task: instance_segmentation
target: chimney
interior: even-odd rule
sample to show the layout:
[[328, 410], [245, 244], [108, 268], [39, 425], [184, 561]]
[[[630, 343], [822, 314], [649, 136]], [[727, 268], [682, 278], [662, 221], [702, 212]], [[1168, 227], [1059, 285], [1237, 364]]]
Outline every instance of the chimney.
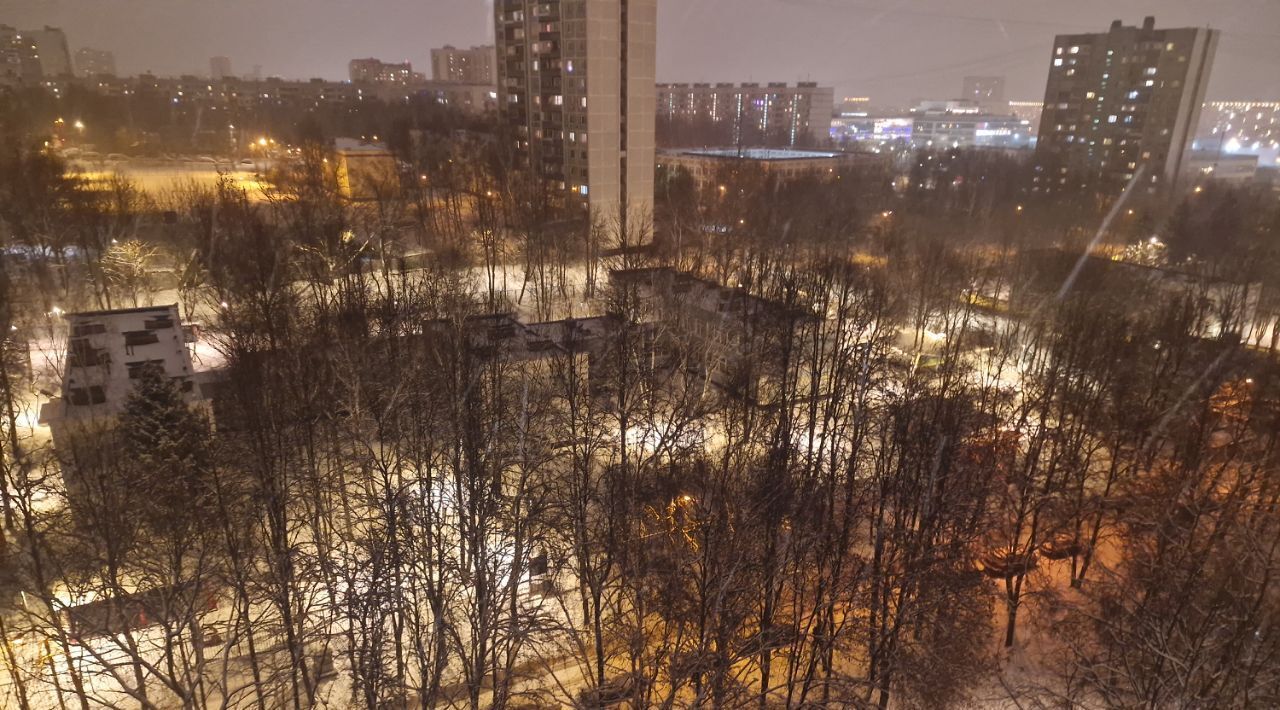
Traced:
[[1142, 27], [1144, 31], [1150, 31], [1154, 30], [1155, 26], [1155, 20], [1154, 16], [1145, 16]]
[[1118, 19], [1112, 21], [1110, 29], [1112, 31], [1117, 31], [1122, 28], [1122, 21]]

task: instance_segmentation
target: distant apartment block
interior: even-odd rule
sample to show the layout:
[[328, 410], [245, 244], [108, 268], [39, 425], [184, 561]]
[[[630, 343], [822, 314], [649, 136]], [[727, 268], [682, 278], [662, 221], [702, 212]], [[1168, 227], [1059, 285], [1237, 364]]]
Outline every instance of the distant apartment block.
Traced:
[[568, 201], [581, 203], [603, 219], [651, 212], [654, 169], [656, 14], [657, 0], [495, 0], [494, 5], [498, 69], [498, 104], [521, 167], [558, 187]]
[[30, 84], [40, 83], [42, 77], [37, 48], [31, 39], [24, 37], [22, 32], [11, 26], [0, 24], [0, 81], [9, 84], [25, 83]]
[[42, 76], [46, 78], [69, 76], [73, 74], [71, 56], [65, 33], [59, 28], [46, 26], [42, 29], [25, 31], [23, 34], [34, 42], [38, 55]]
[[9, 82], [38, 83], [45, 79], [53, 79], [72, 75], [71, 58], [65, 35], [61, 29], [46, 26], [38, 30], [20, 30], [7, 25], [0, 25], [0, 79]]
[[373, 84], [388, 84], [405, 86], [420, 83], [426, 79], [422, 74], [414, 72], [410, 62], [390, 63], [374, 58], [362, 58], [349, 61], [349, 76], [352, 83]]
[[818, 144], [826, 140], [834, 107], [834, 90], [830, 87], [821, 87], [813, 82], [800, 82], [793, 86], [783, 83], [754, 84], [748, 83], [737, 85], [729, 83], [659, 84], [658, 89], [658, 118], [674, 127], [680, 125], [694, 133], [725, 134], [720, 142], [735, 145], [780, 147]]
[[1053, 45], [1037, 148], [1038, 173], [1033, 190], [1050, 191], [1066, 186], [1075, 176], [1105, 192], [1117, 194], [1136, 176], [1145, 192], [1172, 190], [1184, 169], [1185, 157], [1195, 133], [1219, 38], [1218, 31], [1201, 28], [1156, 29], [1154, 17], [1146, 17], [1141, 27], [1124, 25], [1117, 19], [1106, 33], [1058, 35]]
[[295, 105], [300, 107], [322, 105], [352, 105], [368, 100], [403, 102], [414, 100], [426, 100], [470, 113], [478, 113], [495, 110], [497, 93], [493, 86], [442, 82], [424, 82], [416, 84], [359, 84], [318, 79], [302, 80], [231, 78], [216, 81], [196, 76], [162, 77], [147, 74], [136, 77], [115, 77], [103, 75], [81, 79], [69, 78], [44, 82], [51, 91], [62, 93], [74, 86], [106, 96], [131, 96], [159, 98], [179, 111], [185, 108], [229, 111], [229, 116], [240, 110], [251, 111], [263, 106]]
[[110, 76], [115, 76], [117, 72], [114, 52], [90, 48], [80, 48], [75, 55], [75, 68], [78, 75], [84, 77], [92, 77], [101, 75]]
[[223, 56], [215, 56], [210, 59], [210, 77], [216, 81], [233, 77], [232, 64], [230, 58]]
[[431, 50], [432, 70], [432, 78], [436, 81], [475, 84], [496, 84], [495, 66], [496, 62], [496, 49], [493, 45], [475, 46], [464, 49], [446, 45], [445, 47]]

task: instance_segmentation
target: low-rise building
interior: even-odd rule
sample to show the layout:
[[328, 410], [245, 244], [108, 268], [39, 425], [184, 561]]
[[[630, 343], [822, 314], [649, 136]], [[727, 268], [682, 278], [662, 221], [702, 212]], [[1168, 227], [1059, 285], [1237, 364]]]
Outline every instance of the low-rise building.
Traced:
[[1245, 184], [1254, 182], [1257, 178], [1260, 161], [1259, 156], [1244, 154], [1222, 154], [1211, 152], [1196, 151], [1190, 153], [1186, 163], [1187, 180], [1186, 184], [1194, 185], [1195, 183], [1210, 180]]
[[742, 399], [756, 406], [767, 407], [776, 405], [777, 385], [787, 378], [806, 379], [807, 373], [788, 372], [787, 342], [818, 322], [819, 318], [812, 311], [754, 295], [745, 288], [725, 286], [669, 267], [617, 270], [610, 272], [610, 283], [616, 288], [632, 289], [640, 305], [638, 310], [643, 322], [654, 328], [651, 337], [655, 349], [673, 348], [682, 350], [687, 360], [681, 366], [690, 377], [704, 379], [727, 396]]
[[711, 184], [728, 170], [752, 169], [785, 180], [790, 180], [811, 175], [834, 176], [847, 169], [885, 164], [884, 158], [874, 153], [754, 148], [709, 148], [658, 151], [657, 167], [687, 170], [701, 187]]
[[831, 136], [837, 142], [901, 143], [915, 148], [951, 148], [966, 147], [1026, 148], [1034, 146], [1035, 134], [1033, 120], [1009, 114], [993, 114], [984, 112], [978, 104], [965, 100], [923, 101], [907, 112], [851, 114], [837, 116], [832, 121]]
[[165, 375], [178, 383], [186, 401], [193, 406], [203, 406], [204, 400], [189, 346], [191, 338], [181, 322], [177, 304], [71, 313], [65, 316], [69, 330], [63, 365], [62, 393], [43, 406], [40, 421], [49, 425], [56, 446], [61, 446], [80, 433], [90, 433], [110, 427], [122, 413], [143, 367], [159, 367]]
[[339, 191], [346, 198], [356, 200], [367, 200], [389, 195], [391, 190], [398, 185], [398, 173], [394, 156], [384, 145], [343, 138], [335, 140], [335, 155], [337, 162], [337, 180]]

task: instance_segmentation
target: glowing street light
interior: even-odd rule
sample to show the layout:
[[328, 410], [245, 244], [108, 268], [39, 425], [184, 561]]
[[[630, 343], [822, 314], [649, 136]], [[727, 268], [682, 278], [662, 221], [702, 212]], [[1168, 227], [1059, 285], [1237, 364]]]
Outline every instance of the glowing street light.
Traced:
[[82, 120], [77, 119], [73, 124], [74, 128], [81, 132], [85, 131], [85, 125]]
[[258, 146], [265, 147], [268, 145], [268, 139], [265, 137], [260, 137], [257, 142]]

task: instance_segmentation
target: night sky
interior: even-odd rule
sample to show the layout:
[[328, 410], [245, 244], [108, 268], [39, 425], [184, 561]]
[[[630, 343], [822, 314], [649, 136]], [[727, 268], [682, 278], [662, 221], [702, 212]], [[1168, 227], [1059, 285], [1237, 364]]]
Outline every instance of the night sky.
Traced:
[[[659, 0], [658, 77], [664, 81], [792, 81], [807, 79], [836, 85], [837, 95], [870, 95], [879, 103], [955, 96], [965, 73], [1007, 75], [1009, 99], [1041, 99], [1053, 34], [1105, 30], [1113, 18], [1138, 25], [1146, 14], [1156, 14], [1158, 26], [1208, 25], [1224, 31], [1209, 93], [1219, 99], [1280, 99], [1280, 0]], [[65, 28], [72, 50], [85, 46], [114, 50], [121, 73], [206, 74], [210, 55], [229, 55], [238, 74], [260, 65], [265, 76], [345, 78], [348, 59], [366, 56], [409, 61], [429, 75], [429, 48], [449, 43], [464, 46], [492, 41], [489, 2], [479, 0], [0, 0], [0, 23], [26, 28], [49, 24]]]

